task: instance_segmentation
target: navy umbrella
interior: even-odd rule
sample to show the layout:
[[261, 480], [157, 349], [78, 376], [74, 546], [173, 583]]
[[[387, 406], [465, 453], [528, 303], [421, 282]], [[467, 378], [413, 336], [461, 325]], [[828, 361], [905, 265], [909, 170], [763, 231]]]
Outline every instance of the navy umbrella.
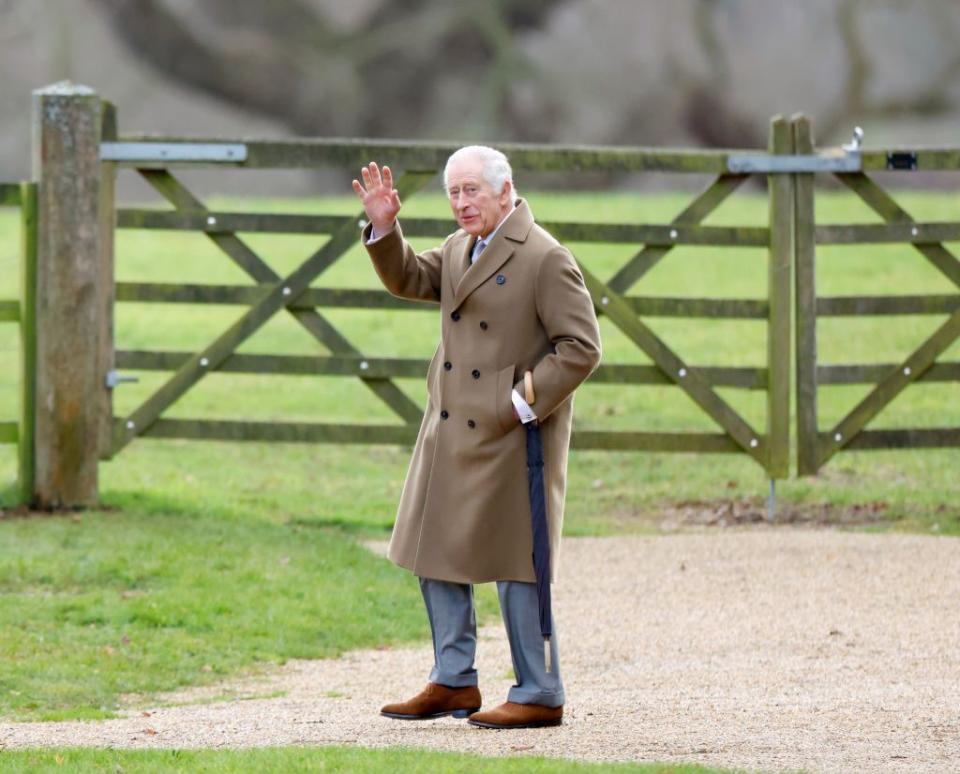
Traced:
[[[546, 672], [551, 672], [550, 642], [552, 634], [552, 614], [550, 580], [550, 539], [547, 518], [543, 468], [543, 451], [540, 430], [537, 421], [533, 420], [525, 424], [526, 436], [528, 480], [532, 522], [533, 544], [533, 560], [538, 594], [540, 627], [544, 640], [544, 655]], [[525, 398], [527, 403], [533, 405], [535, 398], [532, 383], [532, 373], [525, 372]]]

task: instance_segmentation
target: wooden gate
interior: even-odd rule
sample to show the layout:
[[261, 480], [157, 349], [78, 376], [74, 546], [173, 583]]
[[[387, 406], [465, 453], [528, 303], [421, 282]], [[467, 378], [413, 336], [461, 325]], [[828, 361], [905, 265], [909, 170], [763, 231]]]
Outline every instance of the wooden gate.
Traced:
[[[943, 243], [960, 240], [960, 222], [918, 222], [867, 173], [884, 169], [905, 174], [919, 170], [960, 170], [960, 152], [953, 150], [878, 150], [861, 152], [862, 171], [835, 173], [835, 177], [884, 220], [884, 224], [815, 224], [813, 174], [797, 174], [795, 180], [796, 214], [796, 365], [798, 474], [810, 476], [840, 451], [858, 449], [960, 447], [960, 428], [867, 429], [868, 425], [908, 387], [917, 382], [960, 382], [960, 363], [937, 363], [937, 359], [960, 335], [960, 294], [868, 296], [821, 298], [816, 295], [816, 246], [821, 245], [904, 244], [920, 255], [955, 285], [960, 288], [960, 261]], [[826, 317], [870, 315], [944, 315], [948, 318], [928, 336], [916, 350], [897, 363], [819, 365], [817, 351], [817, 321]], [[874, 383], [873, 389], [830, 429], [820, 429], [817, 417], [817, 385]], [[814, 153], [811, 123], [800, 115], [791, 122], [797, 153]]]
[[[240, 319], [197, 352], [117, 350], [115, 368], [173, 371], [167, 382], [128, 415], [114, 418], [109, 446], [103, 449], [104, 456], [114, 455], [137, 437], [368, 443], [411, 443], [415, 437], [423, 411], [394, 384], [392, 378], [425, 374], [428, 360], [371, 357], [359, 351], [322, 313], [323, 307], [394, 309], [423, 308], [377, 291], [310, 287], [357, 241], [361, 216], [218, 212], [211, 210], [178, 179], [176, 170], [201, 163], [183, 157], [201, 141], [179, 138], [149, 139], [166, 147], [170, 159], [145, 159], [152, 149], [140, 144], [145, 156], [137, 159], [137, 145], [147, 138], [125, 137], [112, 164], [133, 169], [173, 207], [169, 211], [117, 208], [118, 228], [200, 231], [252, 279], [246, 286], [118, 283], [116, 302], [233, 303], [249, 306]], [[569, 174], [617, 170], [713, 174], [715, 180], [667, 225], [544, 221], [543, 226], [564, 242], [634, 244], [635, 255], [605, 283], [582, 261], [580, 265], [599, 314], [605, 316], [656, 364], [651, 366], [603, 363], [593, 380], [637, 384], [673, 384], [686, 393], [719, 427], [717, 433], [656, 433], [577, 430], [573, 437], [574, 448], [746, 453], [776, 478], [788, 473], [789, 434], [790, 238], [793, 193], [789, 175], [771, 176], [771, 228], [703, 226], [701, 222], [749, 177], [727, 172], [727, 153], [712, 151], [502, 146], [517, 171], [562, 171]], [[163, 412], [212, 371], [285, 374], [332, 374], [357, 378], [397, 414], [396, 424], [333, 424], [166, 419]], [[658, 298], [626, 295], [635, 282], [679, 245], [768, 248], [770, 253], [769, 296], [765, 299]], [[437, 176], [454, 145], [363, 141], [224, 142], [218, 146], [243, 148], [244, 160], [224, 163], [245, 168], [306, 168], [334, 164], [353, 172], [372, 158], [386, 160], [398, 173], [398, 187], [405, 201]], [[762, 367], [712, 368], [686, 362], [642, 321], [650, 315], [679, 317], [718, 317], [755, 320], [768, 326], [769, 362]], [[238, 354], [236, 348], [276, 314], [289, 314], [331, 353], [323, 357]], [[328, 235], [324, 243], [295, 270], [281, 277], [237, 233], [288, 233]], [[768, 391], [767, 427], [755, 429], [715, 390], [721, 386]], [[402, 219], [407, 237], [444, 237], [453, 227], [449, 219]], [[790, 141], [787, 121], [773, 123], [772, 148], [780, 150]]]
[[[32, 499], [39, 504], [80, 504], [96, 501], [96, 457], [109, 458], [139, 438], [410, 444], [416, 435], [423, 410], [394, 381], [426, 374], [427, 359], [375, 356], [363, 351], [332, 323], [326, 309], [414, 310], [430, 307], [396, 299], [381, 290], [317, 286], [317, 282], [358, 240], [363, 213], [310, 215], [212, 210], [185, 185], [180, 169], [212, 165], [237, 169], [306, 169], [335, 166], [353, 173], [372, 158], [391, 163], [405, 201], [435, 179], [455, 145], [363, 140], [246, 141], [117, 136], [114, 110], [87, 90], [74, 94], [58, 88], [38, 93], [35, 134], [44, 142], [37, 207], [40, 274], [63, 272], [65, 254], [84, 261], [82, 277], [64, 280], [84, 305], [83, 314], [60, 314], [58, 324], [70, 328], [42, 337], [44, 342], [70, 341], [55, 351], [41, 348], [35, 373], [59, 396], [37, 408], [35, 461], [42, 461]], [[633, 255], [609, 276], [601, 276], [589, 260], [578, 260], [596, 308], [652, 365], [604, 361], [592, 379], [596, 383], [672, 386], [689, 398], [717, 429], [713, 432], [649, 432], [574, 428], [574, 448], [745, 454], [774, 479], [789, 473], [792, 304], [791, 285], [796, 267], [797, 392], [799, 473], [813, 473], [842, 448], [959, 445], [958, 429], [866, 430], [866, 425], [913, 380], [957, 380], [958, 364], [934, 363], [960, 330], [957, 297], [816, 298], [814, 276], [815, 245], [902, 241], [913, 246], [956, 284], [960, 284], [960, 264], [941, 242], [960, 238], [960, 223], [916, 223], [867, 175], [882, 168], [957, 169], [960, 153], [950, 151], [815, 153], [807, 121], [773, 119], [766, 153], [645, 148], [502, 146], [518, 173], [584, 174], [618, 172], [710, 175], [708, 186], [666, 223], [542, 222], [558, 239], [573, 244], [628, 245]], [[169, 409], [210, 373], [328, 375], [355, 379], [387, 406], [397, 420], [375, 423], [171, 419]], [[114, 282], [113, 228], [200, 232], [251, 280], [244, 285]], [[816, 359], [816, 319], [830, 314], [947, 312], [950, 318], [904, 363], [875, 366], [820, 366]], [[767, 254], [766, 294], [752, 298], [691, 298], [632, 294], [633, 287], [680, 245], [722, 250], [747, 247]], [[242, 316], [195, 351], [113, 349], [113, 305], [130, 302], [242, 305]], [[690, 362], [655, 332], [647, 320], [654, 317], [749, 320], [766, 328], [766, 361], [749, 367], [723, 367]], [[885, 219], [886, 225], [815, 225], [813, 215], [813, 171], [827, 168]], [[328, 353], [323, 355], [244, 354], [238, 348], [277, 315], [289, 315]], [[713, 226], [703, 222], [752, 175], [767, 182], [769, 216], [765, 226]], [[816, 419], [817, 384], [876, 380], [876, 388], [835, 427], [821, 432]], [[316, 236], [317, 247], [292, 271], [276, 272], [241, 234], [302, 234]], [[159, 388], [123, 416], [114, 416], [112, 391], [119, 369], [170, 372]], [[113, 180], [120, 168], [134, 169], [170, 206], [164, 210], [116, 206]], [[720, 394], [725, 387], [765, 393], [765, 416], [752, 424]], [[452, 229], [450, 219], [403, 217], [405, 235], [440, 239]], [[60, 437], [49, 431], [66, 406], [83, 414], [65, 430], [73, 457], [47, 454]], [[45, 282], [41, 307], [56, 312], [61, 284]], [[50, 487], [66, 478], [72, 481], [68, 496]], [[12, 438], [10, 424], [0, 424], [0, 437]], [[10, 318], [13, 307], [6, 303], [0, 313]]]

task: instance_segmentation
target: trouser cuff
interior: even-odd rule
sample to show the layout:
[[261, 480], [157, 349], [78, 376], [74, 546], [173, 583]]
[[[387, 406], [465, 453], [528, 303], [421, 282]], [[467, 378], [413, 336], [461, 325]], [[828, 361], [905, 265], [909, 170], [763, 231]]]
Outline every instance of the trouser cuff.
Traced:
[[527, 690], [515, 686], [510, 689], [507, 699], [511, 702], [521, 704], [536, 704], [554, 708], [563, 706], [565, 702], [565, 696], [563, 691], [555, 692], [535, 692]]
[[428, 681], [452, 688], [460, 688], [478, 685], [478, 675], [475, 669], [465, 674], [454, 674], [442, 672], [435, 667], [431, 670]]

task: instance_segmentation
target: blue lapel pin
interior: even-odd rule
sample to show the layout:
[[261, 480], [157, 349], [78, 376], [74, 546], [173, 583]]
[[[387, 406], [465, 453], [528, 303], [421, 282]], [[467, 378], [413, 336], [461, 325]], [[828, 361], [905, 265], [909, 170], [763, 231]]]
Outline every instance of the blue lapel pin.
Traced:
[[498, 285], [502, 285], [506, 283], [506, 278], [503, 274], [499, 274], [496, 278], [496, 282]]

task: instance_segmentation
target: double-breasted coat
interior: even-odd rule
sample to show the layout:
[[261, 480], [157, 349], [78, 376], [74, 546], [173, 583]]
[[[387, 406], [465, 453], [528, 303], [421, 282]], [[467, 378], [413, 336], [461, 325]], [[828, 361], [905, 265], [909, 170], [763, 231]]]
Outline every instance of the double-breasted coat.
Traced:
[[573, 409], [573, 392], [597, 367], [601, 354], [599, 330], [593, 304], [572, 254], [536, 223], [526, 202], [521, 199], [472, 266], [469, 260], [475, 238], [459, 229], [439, 247], [417, 254], [403, 238], [400, 226], [369, 244], [370, 226], [364, 231], [363, 241], [386, 290], [399, 297], [439, 302], [441, 309], [441, 340], [428, 369], [426, 408], [403, 489], [389, 549], [389, 558], [419, 576], [462, 583], [504, 580], [535, 582], [524, 426], [514, 417], [511, 391], [516, 385], [522, 394], [523, 372], [532, 370], [536, 399], [532, 408], [539, 418], [544, 450], [548, 517], [555, 578], [563, 518], [567, 461]]

